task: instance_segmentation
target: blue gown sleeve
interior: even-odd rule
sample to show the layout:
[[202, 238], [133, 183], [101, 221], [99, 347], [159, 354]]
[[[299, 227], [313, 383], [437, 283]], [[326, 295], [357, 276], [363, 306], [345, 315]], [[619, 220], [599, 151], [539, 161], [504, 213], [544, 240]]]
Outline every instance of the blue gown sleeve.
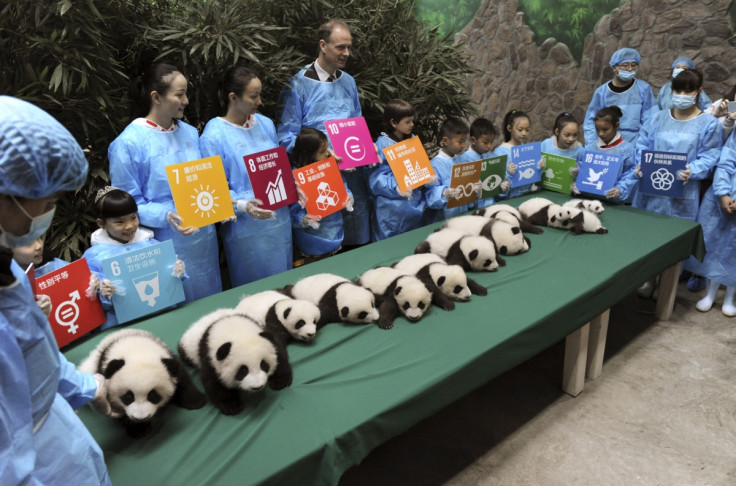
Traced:
[[302, 127], [303, 113], [302, 99], [297, 91], [297, 83], [296, 79], [291, 79], [288, 87], [282, 90], [279, 101], [279, 104], [283, 106], [281, 117], [277, 132], [278, 136], [279, 144], [285, 147], [287, 152], [291, 153], [293, 149], [296, 138]]
[[598, 111], [604, 107], [605, 100], [602, 88], [605, 89], [605, 84], [597, 89], [595, 91], [586, 112], [583, 125], [584, 133], [584, 139], [586, 144], [595, 141], [597, 138], [595, 127], [595, 116]]
[[437, 181], [432, 185], [425, 185], [425, 191], [424, 196], [428, 208], [433, 209], [445, 209], [448, 201], [443, 195], [444, 190], [448, 188], [451, 180], [444, 180], [440, 171], [436, 169], [435, 164], [432, 164], [437, 176]]
[[[644, 150], [654, 150], [654, 139], [657, 129], [656, 125], [657, 118], [654, 117], [641, 127], [636, 142], [634, 154], [635, 161], [641, 160], [641, 152]], [[636, 161], [635, 166], [640, 165]]]
[[[721, 153], [723, 134], [723, 130], [721, 124], [714, 118], [712, 123], [709, 123], [704, 126], [699, 138], [695, 160], [689, 162], [691, 173], [690, 179], [695, 180], [700, 180], [708, 178], [712, 170], [718, 163]], [[699, 115], [702, 116], [710, 116], [708, 115]]]
[[[229, 183], [231, 177], [229, 164], [225, 160], [224, 150], [221, 148], [215, 140], [216, 137], [206, 130], [199, 138], [199, 146], [202, 157], [208, 157], [217, 155], [221, 156], [226, 177]], [[239, 197], [239, 195], [228, 183], [231, 200], [236, 201], [240, 199], [246, 199], [243, 197]], [[217, 136], [224, 136], [220, 133], [217, 133]]]
[[398, 192], [398, 183], [388, 163], [384, 161], [380, 163], [370, 175], [368, 180], [369, 188], [372, 194], [390, 199], [404, 199]]
[[70, 404], [73, 409], [78, 409], [89, 402], [93, 399], [97, 390], [97, 383], [92, 374], [82, 373], [59, 352], [60, 368], [60, 376], [58, 389], [58, 393]]
[[638, 178], [635, 173], [636, 165], [634, 161], [634, 153], [625, 154], [622, 164], [623, 165], [622, 172], [615, 186], [619, 189], [620, 195], [617, 201], [624, 201], [628, 200], [638, 182]]
[[652, 117], [656, 113], [660, 111], [650, 85], [642, 81], [641, 82], [640, 94], [642, 99], [642, 106], [640, 116], [640, 127], [645, 125]]
[[725, 195], [731, 195], [732, 197], [736, 195], [732, 193], [734, 184], [733, 182], [736, 175], [736, 139], [732, 132], [722, 150], [719, 162], [714, 174], [713, 181], [713, 186], [714, 194], [719, 197]]

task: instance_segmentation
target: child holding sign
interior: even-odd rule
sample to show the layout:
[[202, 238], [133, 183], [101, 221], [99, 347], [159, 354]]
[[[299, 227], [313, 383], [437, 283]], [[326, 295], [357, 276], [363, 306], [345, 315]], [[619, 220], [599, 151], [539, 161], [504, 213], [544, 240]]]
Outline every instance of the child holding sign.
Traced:
[[400, 192], [397, 180], [390, 167], [383, 152], [383, 149], [409, 138], [413, 137], [412, 131], [414, 124], [415, 109], [404, 100], [395, 99], [388, 102], [384, 110], [384, 132], [375, 140], [381, 162], [374, 170], [369, 177], [369, 187], [374, 197], [375, 216], [372, 220], [372, 239], [376, 242], [420, 227], [426, 206], [423, 186], [405, 193]]
[[[338, 211], [318, 220], [314, 216], [307, 213], [300, 203], [293, 203], [290, 207], [294, 241], [298, 249], [304, 256], [305, 263], [310, 263], [331, 256], [340, 250], [344, 237], [343, 218], [342, 211]], [[326, 135], [321, 131], [311, 128], [303, 128], [297, 136], [292, 154], [291, 160], [293, 168], [300, 168], [331, 156]], [[343, 182], [348, 193], [348, 201], [345, 207], [349, 210], [352, 209], [352, 196], [343, 178]]]
[[[102, 260], [110, 257], [158, 243], [153, 237], [153, 231], [139, 226], [138, 207], [132, 196], [126, 192], [112, 186], [108, 186], [97, 192], [94, 203], [96, 221], [99, 227], [91, 236], [91, 247], [86, 250], [83, 256], [87, 261], [91, 272], [99, 277], [100, 281], [99, 287], [100, 299], [107, 318], [101, 329], [107, 329], [119, 324], [112, 304], [111, 297], [116, 291], [114, 284], [103, 274]], [[182, 278], [185, 273], [184, 264], [181, 260], [177, 260], [172, 273], [175, 277]]]
[[[504, 155], [508, 156], [506, 178], [509, 182], [518, 169], [512, 160], [512, 147], [523, 145], [529, 143], [529, 136], [531, 123], [530, 118], [526, 113], [518, 110], [510, 110], [504, 117], [503, 122], [504, 142], [495, 149], [491, 155], [494, 157]], [[538, 189], [537, 184], [524, 184], [519, 186], [507, 189], [505, 184], [504, 186], [503, 195], [499, 194], [499, 198], [508, 198], [520, 196]], [[546, 166], [543, 159], [539, 161], [538, 168], [542, 169]]]
[[[491, 157], [491, 149], [493, 142], [497, 135], [496, 129], [492, 122], [486, 118], [481, 117], [474, 120], [469, 127], [470, 143], [470, 148], [458, 157], [458, 162], [469, 162]], [[485, 199], [479, 199], [474, 206], [478, 207], [487, 207], [495, 202], [493, 196]]]
[[[33, 284], [25, 273], [26, 269], [32, 264], [34, 265], [33, 276], [37, 278], [67, 265], [67, 262], [58, 258], [54, 258], [44, 264], [44, 244], [43, 239], [39, 238], [28, 245], [20, 246], [13, 248], [13, 260], [18, 265], [11, 265], [11, 268], [18, 281], [28, 288], [30, 292], [34, 293], [30, 286]], [[41, 310], [48, 316], [51, 310], [51, 302], [48, 296], [39, 294], [35, 296], [36, 302]], [[87, 292], [87, 296], [94, 296], [100, 281], [94, 275], [90, 282], [90, 286]]]
[[541, 142], [541, 151], [545, 153], [549, 153], [565, 157], [576, 159], [582, 154], [584, 150], [582, 144], [578, 141], [579, 135], [579, 124], [576, 118], [571, 113], [565, 112], [557, 116], [554, 124], [553, 135]]

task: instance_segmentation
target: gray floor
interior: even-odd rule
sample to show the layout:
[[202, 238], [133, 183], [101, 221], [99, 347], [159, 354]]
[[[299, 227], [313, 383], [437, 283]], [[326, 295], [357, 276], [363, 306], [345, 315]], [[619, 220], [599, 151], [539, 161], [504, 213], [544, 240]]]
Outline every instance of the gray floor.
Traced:
[[597, 380], [587, 382], [583, 393], [573, 399], [560, 390], [564, 345], [560, 343], [491, 382], [373, 451], [361, 464], [344, 473], [340, 486], [388, 485], [550, 485], [736, 485], [736, 318], [727, 318], [720, 313], [723, 288], [712, 311], [702, 314], [693, 307], [701, 294], [690, 293], [680, 283], [674, 314], [669, 322], [657, 322], [653, 316], [654, 302], [631, 295], [612, 309], [603, 373]]

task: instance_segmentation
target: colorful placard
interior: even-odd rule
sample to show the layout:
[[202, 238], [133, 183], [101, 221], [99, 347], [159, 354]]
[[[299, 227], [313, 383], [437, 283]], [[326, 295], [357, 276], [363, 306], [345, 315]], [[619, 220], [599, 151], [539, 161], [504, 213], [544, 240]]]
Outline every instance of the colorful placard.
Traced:
[[580, 166], [578, 175], [576, 179], [576, 187], [581, 192], [601, 196], [605, 196], [608, 191], [615, 187], [623, 160], [622, 156], [615, 154], [610, 154], [592, 151], [585, 151]]
[[365, 165], [378, 163], [379, 159], [368, 128], [364, 118], [360, 117], [328, 121], [325, 122], [325, 128], [336, 156], [343, 158], [339, 165], [339, 169], [347, 169]]
[[480, 179], [482, 186], [481, 199], [484, 199], [496, 196], [501, 192], [501, 185], [505, 178], [507, 161], [507, 155], [504, 154], [499, 156], [487, 158], [481, 160], [481, 172]]
[[542, 172], [541, 184], [544, 189], [565, 194], [571, 194], [571, 187], [574, 179], [571, 172], [576, 166], [576, 159], [543, 152], [542, 155], [545, 159], [546, 168]]
[[687, 163], [687, 154], [682, 153], [642, 150], [640, 159], [642, 176], [640, 184], [640, 189], [643, 194], [676, 198], [682, 198], [684, 194], [684, 182], [678, 179], [677, 172], [681, 170], [685, 170]]
[[452, 167], [452, 174], [449, 188], [458, 189], [458, 195], [448, 200], [447, 208], [451, 208], [465, 205], [474, 202], [478, 199], [478, 193], [473, 190], [473, 186], [479, 182], [482, 162], [479, 160], [470, 162], [454, 164]]
[[235, 215], [227, 181], [220, 155], [167, 166], [166, 170], [177, 213], [182, 219], [181, 227], [187, 227], [191, 226], [199, 228], [234, 217]]
[[511, 160], [516, 166], [516, 171], [513, 175], [511, 181], [511, 188], [534, 183], [541, 181], [541, 171], [539, 168], [539, 163], [541, 159], [541, 142], [530, 143], [511, 147]]
[[401, 192], [405, 193], [409, 189], [415, 189], [426, 184], [436, 176], [436, 174], [430, 163], [429, 159], [418, 136], [414, 137], [384, 148], [383, 152], [396, 179]]
[[262, 209], [275, 210], [297, 201], [298, 197], [294, 180], [291, 171], [291, 166], [286, 151], [282, 145], [276, 148], [248, 155], [243, 157], [255, 198], [259, 199], [263, 202]]
[[125, 253], [101, 261], [105, 278], [111, 281], [117, 291], [111, 296], [118, 322], [125, 322], [160, 311], [185, 300], [181, 278], [173, 276], [173, 270], [177, 259], [172, 240], [167, 240], [161, 243], [143, 247], [137, 246]]
[[305, 194], [307, 198], [305, 208], [308, 214], [318, 220], [343, 209], [348, 199], [348, 195], [336, 161], [333, 156], [328, 158], [308, 165], [293, 171], [294, 177], [300, 188]]
[[86, 260], [82, 258], [43, 276], [35, 279], [36, 293], [49, 296], [52, 306], [48, 319], [59, 348], [63, 347], [103, 324], [106, 318], [99, 300], [91, 300], [86, 297], [86, 291], [89, 286], [91, 273]]

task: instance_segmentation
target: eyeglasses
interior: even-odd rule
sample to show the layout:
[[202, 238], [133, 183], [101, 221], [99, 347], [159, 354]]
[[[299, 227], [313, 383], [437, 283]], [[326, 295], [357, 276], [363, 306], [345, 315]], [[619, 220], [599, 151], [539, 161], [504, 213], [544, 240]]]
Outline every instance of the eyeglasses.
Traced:
[[638, 67], [638, 63], [631, 62], [629, 63], [622, 63], [617, 65], [618, 68], [621, 69], [628, 71], [632, 71], [636, 69]]

